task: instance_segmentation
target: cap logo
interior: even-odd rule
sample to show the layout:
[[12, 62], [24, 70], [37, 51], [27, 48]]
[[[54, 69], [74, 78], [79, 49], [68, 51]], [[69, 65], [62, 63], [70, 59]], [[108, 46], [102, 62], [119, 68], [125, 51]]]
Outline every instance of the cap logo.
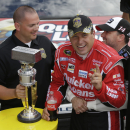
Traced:
[[110, 19], [106, 22], [110, 24], [111, 23], [115, 20], [114, 19]]
[[84, 28], [83, 32], [86, 33], [90, 33], [91, 29], [92, 29], [93, 25], [91, 22], [90, 25]]
[[73, 20], [73, 27], [78, 28], [82, 25], [81, 20], [81, 18], [77, 17]]
[[125, 27], [124, 29], [121, 25], [119, 29], [118, 28], [119, 31], [123, 32], [127, 29]]

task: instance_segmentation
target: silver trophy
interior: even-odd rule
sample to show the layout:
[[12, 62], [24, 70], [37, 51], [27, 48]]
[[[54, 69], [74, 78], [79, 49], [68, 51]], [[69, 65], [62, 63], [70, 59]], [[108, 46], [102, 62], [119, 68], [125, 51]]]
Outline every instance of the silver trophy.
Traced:
[[[18, 70], [19, 80], [20, 78], [20, 84], [24, 86], [25, 86], [26, 98], [22, 99], [23, 107], [24, 105], [24, 110], [19, 113], [17, 117], [20, 122], [28, 123], [32, 123], [40, 120], [41, 118], [41, 114], [33, 108], [35, 108], [35, 106], [37, 98], [37, 81], [35, 80], [36, 70], [33, 66], [35, 63], [41, 60], [41, 54], [40, 50], [24, 47], [18, 46], [12, 49], [12, 59], [17, 60], [19, 60], [21, 64], [21, 69]], [[29, 99], [28, 91], [28, 89], [31, 89], [31, 96]], [[30, 107], [29, 103], [29, 100], [30, 98], [32, 103]]]

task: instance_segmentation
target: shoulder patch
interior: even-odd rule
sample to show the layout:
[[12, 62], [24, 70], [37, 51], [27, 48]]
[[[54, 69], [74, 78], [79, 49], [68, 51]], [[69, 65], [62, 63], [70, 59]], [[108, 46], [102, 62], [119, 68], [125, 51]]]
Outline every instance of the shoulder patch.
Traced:
[[46, 54], [45, 50], [42, 48], [38, 49], [41, 51], [41, 57], [45, 59], [47, 57]]
[[69, 50], [65, 49], [64, 52], [67, 56], [71, 56], [71, 53], [73, 53]]

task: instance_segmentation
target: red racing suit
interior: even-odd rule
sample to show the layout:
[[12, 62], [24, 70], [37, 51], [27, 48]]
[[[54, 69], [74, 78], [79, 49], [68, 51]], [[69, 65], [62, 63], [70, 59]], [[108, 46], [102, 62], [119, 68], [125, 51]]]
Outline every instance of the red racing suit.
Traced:
[[[106, 45], [100, 41], [95, 39], [93, 46], [87, 56], [85, 60], [84, 60], [80, 57], [79, 57], [73, 48], [70, 42], [62, 45], [58, 47], [56, 51], [55, 58], [55, 63], [54, 72], [52, 75], [52, 81], [49, 87], [48, 94], [50, 90], [51, 91], [54, 91], [54, 95], [57, 99], [57, 107], [60, 105], [64, 96], [62, 95], [63, 85], [65, 84], [64, 77], [70, 87], [70, 89], [74, 95], [82, 98], [87, 101], [92, 101], [98, 98], [98, 99], [106, 105], [107, 105], [118, 108], [122, 106], [126, 100], [126, 96], [124, 84], [124, 70], [122, 66], [118, 65], [115, 64], [122, 59], [124, 58], [120, 56], [119, 56], [117, 52], [112, 48]], [[90, 83], [90, 78], [88, 77], [88, 73], [94, 73], [94, 72], [96, 68], [95, 64], [98, 64], [101, 73], [103, 78], [101, 91], [97, 91], [94, 86]]]
[[[84, 60], [80, 57], [77, 54], [70, 43], [62, 44], [64, 45], [59, 46], [57, 50], [56, 49], [55, 60], [54, 72], [52, 75], [52, 81], [49, 87], [48, 94], [50, 90], [51, 91], [54, 91], [54, 95], [57, 99], [57, 107], [60, 105], [64, 96], [63, 92], [65, 83], [64, 79], [64, 77], [67, 82], [69, 86], [71, 91], [75, 96], [80, 97], [87, 101], [94, 101], [95, 99], [99, 99], [104, 105], [113, 107], [118, 108], [122, 106], [125, 102], [126, 98], [125, 86], [124, 85], [124, 71], [123, 67], [119, 63], [122, 58], [123, 60], [123, 57], [118, 55], [118, 54], [114, 49], [95, 39], [93, 46], [87, 56]], [[112, 111], [110, 112], [105, 112], [107, 113], [105, 119], [106, 121], [107, 119], [106, 127], [110, 130], [119, 130], [121, 126], [120, 125], [120, 112], [118, 111]], [[98, 64], [100, 71], [101, 72], [103, 81], [102, 82], [102, 87], [100, 91], [97, 91], [94, 86], [90, 83], [90, 78], [88, 77], [88, 73], [92, 73], [93, 74], [95, 72], [96, 68], [95, 64]], [[87, 111], [88, 113], [92, 113], [91, 111]], [[102, 118], [101, 121], [102, 123]]]
[[[57, 107], [60, 105], [64, 96], [64, 91], [66, 91], [65, 87], [65, 80], [66, 80], [69, 86], [71, 91], [75, 96], [80, 97], [87, 101], [95, 101], [93, 100], [98, 99], [105, 105], [111, 107], [118, 108], [122, 106], [124, 104], [126, 99], [126, 95], [124, 83], [124, 71], [123, 67], [120, 63], [122, 58], [124, 57], [118, 55], [118, 54], [114, 49], [95, 39], [93, 46], [87, 56], [84, 60], [80, 57], [77, 54], [70, 43], [62, 44], [64, 45], [59, 46], [57, 50], [56, 49], [55, 60], [54, 72], [52, 75], [52, 81], [50, 85], [48, 90], [48, 94], [49, 94], [50, 91], [54, 91], [54, 95], [57, 99]], [[90, 114], [90, 115], [85, 116], [86, 120], [93, 119], [91, 120], [89, 125], [95, 128], [95, 125], [99, 130], [100, 128], [99, 124], [101, 123], [103, 127], [105, 126], [104, 130], [121, 130], [122, 124], [120, 121], [120, 111], [110, 111], [104, 113], [102, 112], [96, 112], [92, 110], [89, 111], [89, 110], [84, 113], [79, 114], [79, 116], [83, 114], [83, 115]], [[100, 91], [97, 91], [94, 86], [90, 83], [90, 78], [88, 77], [88, 73], [92, 73], [93, 74], [95, 72], [96, 68], [95, 64], [98, 64], [100, 71], [102, 75], [102, 87]], [[75, 122], [81, 120], [83, 120], [83, 117], [79, 118], [77, 114], [75, 117], [74, 110], [72, 110], [72, 122], [71, 122], [74, 127], [74, 129], [79, 127], [79, 125], [73, 122]], [[86, 125], [81, 123], [81, 126]], [[100, 123], [98, 123], [97, 122], [100, 119]], [[93, 116], [93, 112], [96, 113]], [[107, 122], [102, 124], [104, 121]], [[96, 122], [94, 120], [97, 120]]]

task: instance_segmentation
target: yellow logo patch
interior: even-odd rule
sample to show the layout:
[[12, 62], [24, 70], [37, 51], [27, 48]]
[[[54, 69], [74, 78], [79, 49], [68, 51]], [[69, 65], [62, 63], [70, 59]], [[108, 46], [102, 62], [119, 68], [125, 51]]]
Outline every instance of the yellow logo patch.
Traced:
[[81, 20], [81, 18], [77, 17], [73, 20], [73, 27], [78, 28], [82, 25]]
[[44, 49], [42, 48], [38, 49], [41, 51], [41, 57], [45, 59], [47, 56]]
[[95, 73], [96, 73], [96, 68], [92, 69], [94, 68], [92, 68], [89, 70]]

